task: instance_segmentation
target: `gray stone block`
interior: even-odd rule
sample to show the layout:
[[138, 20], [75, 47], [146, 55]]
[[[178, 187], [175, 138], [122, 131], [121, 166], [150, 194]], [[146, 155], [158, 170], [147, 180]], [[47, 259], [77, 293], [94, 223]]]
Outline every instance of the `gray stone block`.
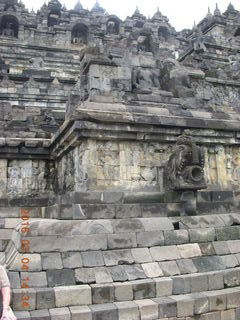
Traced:
[[190, 276], [184, 275], [180, 276], [175, 276], [172, 278], [173, 282], [173, 294], [182, 294], [191, 293], [191, 280]]
[[203, 314], [209, 312], [210, 309], [209, 304], [208, 298], [203, 294], [201, 293], [194, 293], [190, 295], [194, 300], [194, 314], [198, 315]]
[[159, 314], [159, 318], [167, 318], [176, 317], [177, 315], [177, 302], [174, 300], [168, 297], [160, 297], [162, 298], [157, 298], [152, 300], [158, 304]]
[[113, 280], [110, 273], [108, 269], [104, 267], [96, 267], [98, 268], [94, 268], [94, 272], [96, 281], [96, 283], [108, 283], [113, 282]]
[[138, 232], [137, 235], [137, 241], [138, 247], [147, 247], [160, 246], [164, 244], [164, 240], [163, 231], [154, 231], [150, 232]]
[[144, 229], [146, 232], [151, 231], [155, 231], [174, 230], [173, 224], [171, 222], [169, 218], [161, 217], [156, 217], [158, 218], [152, 217], [154, 218], [144, 218], [140, 219], [144, 228]]
[[133, 248], [137, 246], [136, 238], [136, 234], [134, 233], [122, 233], [120, 234], [110, 234], [106, 237], [108, 237], [108, 248], [111, 249], [116, 249], [129, 248]]
[[127, 274], [128, 278], [128, 280], [130, 280], [145, 279], [146, 277], [146, 276], [141, 266], [142, 265], [126, 265], [125, 264], [124, 269]]
[[75, 269], [75, 274], [76, 282], [82, 284], [88, 284], [96, 282], [96, 280], [94, 270], [93, 268], [78, 268], [80, 269]]
[[71, 320], [80, 320], [78, 319], [85, 320], [92, 320], [92, 314], [90, 308], [87, 306], [74, 306], [69, 308], [70, 310], [71, 316]]
[[231, 254], [230, 253], [230, 252], [227, 242], [223, 241], [216, 241], [218, 242], [213, 242], [213, 246], [216, 254], [219, 255]]
[[226, 226], [222, 228], [217, 228], [216, 231], [216, 237], [217, 241], [237, 240], [239, 239], [240, 233], [240, 228], [238, 226], [226, 227]]
[[113, 304], [102, 304], [100, 305], [94, 305], [90, 306], [90, 308], [92, 312], [92, 320], [109, 320], [118, 319], [118, 311], [117, 307]]
[[216, 236], [215, 233], [215, 229], [213, 228], [207, 228], [203, 229], [191, 229], [189, 230], [190, 242], [194, 243], [197, 242], [197, 243], [202, 242], [210, 242], [215, 241]]
[[[42, 271], [42, 266], [41, 255], [39, 254], [18, 254], [15, 258], [14, 262], [11, 265], [10, 270], [15, 271], [23, 271], [22, 266], [22, 259], [28, 259], [28, 271], [34, 271], [32, 272]], [[1, 261], [1, 256], [0, 258], [0, 263]]]
[[119, 302], [115, 303], [116, 308], [117, 306], [118, 312], [118, 316], [119, 316], [118, 320], [140, 320], [140, 318], [138, 306], [135, 302], [129, 301], [125, 302]]
[[[31, 311], [36, 309], [36, 290], [34, 289], [14, 289], [12, 292], [13, 310], [18, 311]], [[26, 306], [22, 306], [24, 305], [22, 304], [24, 300], [23, 298], [27, 296], [28, 297], [27, 304]]]
[[42, 261], [43, 270], [56, 269], [62, 269], [63, 267], [62, 261], [61, 254], [56, 252], [52, 252], [50, 253], [41, 253]]
[[47, 270], [47, 278], [48, 286], [53, 287], [58, 286], [62, 286], [75, 285], [75, 279], [74, 270], [66, 269], [62, 269], [60, 270]]
[[71, 320], [71, 316], [69, 308], [57, 308], [53, 309], [50, 309], [49, 311], [51, 318], [51, 320]]
[[238, 268], [239, 269], [230, 270], [226, 270], [224, 273], [224, 283], [225, 287], [232, 287], [239, 286], [240, 284], [240, 269]]
[[87, 252], [83, 252], [81, 253], [83, 265], [85, 267], [91, 267], [104, 266], [104, 264], [103, 255], [101, 251], [91, 251]]
[[185, 276], [190, 278], [191, 286], [191, 292], [200, 292], [207, 291], [209, 289], [208, 282], [208, 276], [205, 274], [193, 274], [191, 275]]
[[82, 258], [80, 252], [64, 252], [60, 255], [62, 255], [62, 258], [63, 268], [77, 268], [82, 267]]
[[150, 252], [154, 261], [158, 261], [173, 260], [180, 259], [180, 254], [178, 250], [177, 246], [167, 246], [165, 247], [154, 247], [150, 248]]
[[223, 270], [226, 268], [225, 266], [222, 262], [221, 258], [216, 256], [204, 256], [202, 257], [196, 257], [192, 259], [194, 264], [199, 272], [205, 272], [219, 270]]
[[115, 301], [129, 301], [133, 300], [133, 291], [132, 286], [130, 282], [126, 282], [122, 283], [115, 283], [113, 284], [115, 289]]
[[31, 317], [30, 312], [26, 311], [17, 311], [19, 312], [14, 312], [15, 315], [18, 320], [31, 320]]
[[184, 244], [189, 242], [189, 235], [187, 230], [173, 230], [169, 231], [164, 231], [165, 245], [173, 245]]
[[36, 290], [36, 303], [37, 309], [50, 309], [55, 307], [55, 298], [54, 289], [52, 288], [40, 288]]
[[33, 320], [48, 320], [52, 319], [50, 317], [49, 311], [45, 309], [41, 310], [35, 310], [30, 312], [31, 318]]
[[235, 310], [224, 310], [226, 311], [221, 311], [221, 320], [236, 320], [237, 318], [236, 319], [236, 314]]
[[169, 296], [173, 294], [173, 280], [170, 278], [165, 277], [161, 278], [154, 279], [156, 283], [156, 297], [158, 297]]
[[199, 245], [200, 244], [195, 243], [193, 244], [188, 244], [178, 245], [177, 247], [179, 251], [181, 258], [190, 258], [194, 257], [201, 256], [201, 251]]
[[116, 217], [117, 219], [128, 218], [134, 218], [141, 217], [141, 208], [139, 204], [123, 204], [121, 205], [116, 205]]
[[92, 286], [91, 284], [92, 294], [92, 303], [95, 304], [103, 304], [107, 303], [114, 302], [114, 288], [113, 284], [93, 284]]
[[159, 265], [160, 267], [163, 272], [164, 276], [168, 276], [179, 275], [180, 273], [180, 271], [176, 262], [177, 261], [168, 261], [164, 262], [159, 262]]
[[232, 254], [239, 253], [240, 251], [240, 240], [236, 240], [234, 241], [228, 241], [227, 243], [231, 254], [232, 252]]
[[158, 263], [156, 262], [151, 262], [153, 263], [148, 263], [142, 264], [142, 267], [146, 276], [146, 277], [150, 278], [154, 278], [158, 277], [163, 276], [163, 272], [160, 267]]
[[28, 283], [29, 287], [36, 287], [34, 288], [41, 287], [47, 287], [47, 281], [46, 272], [21, 272], [20, 274], [21, 278], [21, 282], [25, 281], [24, 280], [24, 279], [29, 278]]
[[142, 219], [136, 219], [133, 218], [129, 219], [123, 219], [117, 220], [112, 222], [113, 228], [115, 233], [120, 233], [125, 232], [127, 233], [144, 231], [143, 225], [142, 223]]
[[128, 280], [128, 278], [127, 274], [124, 269], [123, 266], [116, 266], [112, 267], [108, 267], [108, 270], [110, 273], [114, 282], [117, 281], [124, 281]]
[[197, 269], [193, 263], [191, 259], [180, 259], [176, 261], [181, 274], [185, 274], [196, 273], [197, 271]]
[[204, 294], [208, 297], [209, 302], [210, 310], [210, 311], [214, 311], [225, 310], [227, 305], [226, 294], [222, 292], [220, 290], [218, 291], [205, 292]]
[[201, 249], [202, 256], [209, 256], [214, 255], [216, 254], [213, 246], [213, 243], [199, 243], [200, 251]]
[[152, 258], [151, 256], [148, 248], [133, 248], [135, 249], [131, 249], [131, 253], [135, 263], [143, 263], [152, 262]]
[[54, 288], [55, 295], [55, 299], [56, 307], [64, 307], [73, 306], [88, 305], [92, 303], [92, 297], [91, 290], [90, 286], [86, 285], [82, 285], [80, 286], [72, 286], [58, 287]]
[[174, 298], [173, 298], [177, 303], [177, 316], [178, 318], [181, 317], [193, 316], [194, 314], [194, 299], [190, 296], [184, 295], [180, 295], [178, 296], [174, 296]]
[[115, 205], [111, 204], [104, 205], [102, 204], [82, 204], [81, 207], [82, 210], [87, 219], [114, 219], [115, 217]]
[[239, 263], [237, 259], [234, 255], [224, 255], [222, 256], [221, 257], [222, 261], [226, 268], [233, 268], [239, 265]]
[[138, 306], [141, 320], [142, 319], [157, 319], [158, 317], [158, 307], [157, 303], [150, 299], [146, 299], [144, 300], [135, 300], [135, 302]]
[[8, 272], [8, 275], [11, 286], [11, 288], [21, 288], [21, 286], [19, 272]]
[[219, 271], [218, 272], [214, 272], [208, 273], [208, 280], [209, 290], [216, 290], [223, 289], [224, 287], [223, 272]]
[[103, 254], [103, 255], [106, 266], [112, 266], [126, 264], [133, 264], [134, 262], [130, 249], [125, 249], [121, 250], [104, 251]]
[[133, 294], [134, 300], [145, 299], [153, 298], [156, 297], [156, 284], [154, 280], [150, 279], [147, 279], [143, 280], [138, 280], [131, 282], [133, 290]]

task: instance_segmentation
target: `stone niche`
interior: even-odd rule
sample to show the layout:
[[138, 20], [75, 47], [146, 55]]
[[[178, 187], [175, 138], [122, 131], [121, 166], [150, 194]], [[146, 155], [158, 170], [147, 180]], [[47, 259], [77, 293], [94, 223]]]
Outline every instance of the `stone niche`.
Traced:
[[[104, 190], [109, 191], [113, 190], [134, 191], [164, 191], [163, 184], [163, 167], [171, 154], [174, 143], [149, 142], [131, 141], [103, 141], [95, 139], [85, 139], [69, 153], [61, 158], [58, 163], [58, 184], [60, 187], [60, 192], [73, 191]], [[240, 149], [236, 146], [229, 146], [217, 145], [215, 146], [204, 146], [205, 160], [205, 168], [204, 168], [207, 190], [238, 190], [240, 186]]]

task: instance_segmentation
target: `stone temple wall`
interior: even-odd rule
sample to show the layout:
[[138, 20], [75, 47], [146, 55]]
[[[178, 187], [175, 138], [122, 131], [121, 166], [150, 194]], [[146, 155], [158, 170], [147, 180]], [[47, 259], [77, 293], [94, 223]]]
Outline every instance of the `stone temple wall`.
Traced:
[[[168, 143], [121, 141], [119, 142], [90, 140], [90, 139], [80, 144], [77, 148], [59, 161], [58, 166], [58, 179], [60, 188], [60, 192], [71, 191], [97, 191], [106, 190], [111, 191], [115, 190], [128, 191], [163, 191], [162, 186], [163, 185], [162, 168], [168, 159], [171, 153], [173, 145]], [[205, 155], [205, 176], [209, 190], [226, 190], [224, 189], [238, 190], [240, 185], [240, 148], [237, 146], [224, 146], [216, 144], [215, 146], [208, 146], [204, 147]]]

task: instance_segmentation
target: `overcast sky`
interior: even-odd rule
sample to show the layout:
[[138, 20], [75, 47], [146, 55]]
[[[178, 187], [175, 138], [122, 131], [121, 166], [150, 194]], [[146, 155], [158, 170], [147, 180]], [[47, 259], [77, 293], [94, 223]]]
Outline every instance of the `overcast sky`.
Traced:
[[[147, 16], [152, 16], [156, 12], [156, 8], [159, 7], [161, 12], [169, 18], [170, 22], [178, 31], [187, 28], [192, 28], [194, 21], [198, 22], [206, 15], [208, 7], [210, 7], [212, 12], [214, 11], [217, 2], [221, 11], [225, 11], [229, 3], [229, 0], [154, 0], [99, 0], [101, 6], [105, 8], [109, 13], [118, 15], [121, 19], [125, 19], [127, 15], [132, 15], [137, 5], [142, 13]], [[36, 10], [39, 9], [44, 2], [48, 2], [48, 0], [22, 0], [28, 8]], [[81, 0], [83, 7], [90, 10], [96, 1], [96, 0]], [[77, 1], [78, 0], [60, 0], [68, 9], [72, 9]], [[231, 1], [235, 8], [240, 11], [240, 0], [233, 0]]]

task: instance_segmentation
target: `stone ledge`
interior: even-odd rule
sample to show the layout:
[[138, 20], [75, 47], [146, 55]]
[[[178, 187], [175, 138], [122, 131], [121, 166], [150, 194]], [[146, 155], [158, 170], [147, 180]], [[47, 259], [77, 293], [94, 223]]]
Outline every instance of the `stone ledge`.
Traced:
[[[233, 319], [235, 320], [238, 313], [238, 309], [240, 305], [239, 299], [240, 295], [240, 288], [235, 288], [233, 289], [226, 289], [208, 292], [203, 292], [200, 294], [192, 294], [149, 299], [137, 300], [104, 304], [85, 306], [65, 307], [40, 310], [38, 312], [34, 311], [28, 311], [16, 312], [18, 319], [30, 319], [35, 320], [34, 316], [49, 316], [49, 319], [55, 319], [56, 315], [61, 315], [62, 319], [90, 319], [118, 320], [131, 319], [145, 319], [145, 315], [151, 315], [151, 320], [164, 319], [195, 319], [196, 315], [200, 320], [211, 319], [216, 315], [220, 316], [215, 319]], [[229, 315], [234, 315], [234, 318], [225, 318]]]

